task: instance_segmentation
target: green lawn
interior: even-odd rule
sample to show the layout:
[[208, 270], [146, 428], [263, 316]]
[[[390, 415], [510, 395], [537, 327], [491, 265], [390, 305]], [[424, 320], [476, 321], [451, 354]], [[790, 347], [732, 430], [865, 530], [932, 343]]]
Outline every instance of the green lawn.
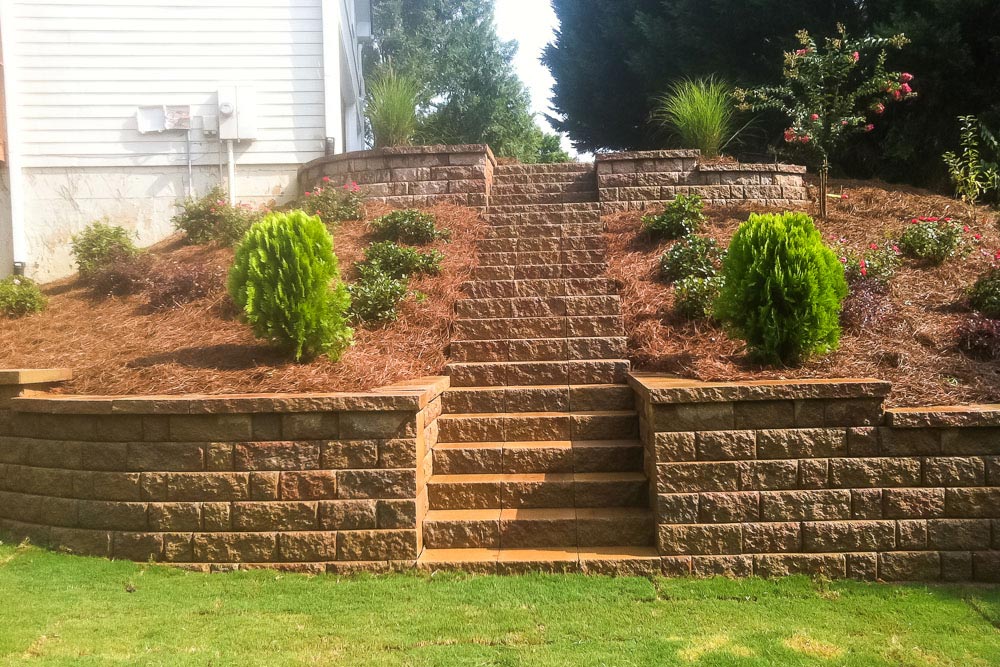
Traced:
[[616, 579], [578, 576], [470, 577], [457, 575], [338, 578], [311, 578], [267, 572], [203, 575], [157, 567], [66, 556], [0, 544], [0, 665], [173, 665], [222, 666], [343, 665], [353, 667], [381, 665], [623, 666], [701, 665], [972, 666], [1000, 664], [1000, 587], [883, 586], [848, 582], [818, 583], [807, 579], [727, 581]]

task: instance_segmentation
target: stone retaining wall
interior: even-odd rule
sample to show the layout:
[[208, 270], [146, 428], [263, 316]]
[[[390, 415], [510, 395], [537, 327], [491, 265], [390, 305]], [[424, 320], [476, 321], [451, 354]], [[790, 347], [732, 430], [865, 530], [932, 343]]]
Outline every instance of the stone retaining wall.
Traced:
[[7, 380], [6, 418], [0, 419], [0, 529], [73, 553], [142, 561], [155, 560], [201, 570], [264, 566], [310, 572], [381, 569], [413, 565], [422, 548], [421, 528], [427, 505], [426, 486], [446, 378], [434, 378], [389, 387], [376, 393], [279, 396], [98, 398], [46, 396], [10, 397], [19, 387]]
[[348, 153], [321, 158], [308, 163], [300, 168], [298, 176], [300, 191], [305, 192], [324, 184], [323, 177], [329, 177], [331, 186], [340, 188], [346, 183], [357, 182], [368, 196], [398, 207], [428, 206], [439, 203], [451, 203], [477, 208], [487, 207], [497, 160], [487, 145], [458, 145], [454, 146], [425, 146], [390, 148]]
[[636, 373], [630, 381], [637, 392], [660, 552], [682, 573], [768, 576], [801, 573], [864, 579], [1000, 581], [1000, 406], [927, 410], [881, 410], [890, 385], [872, 380], [723, 384], [699, 383]]
[[598, 155], [596, 159], [599, 194], [603, 213], [641, 209], [665, 204], [680, 194], [698, 194], [710, 205], [752, 204], [796, 209], [810, 199], [804, 181], [805, 167], [780, 164], [700, 163], [700, 151], [672, 150], [667, 151], [633, 152]]

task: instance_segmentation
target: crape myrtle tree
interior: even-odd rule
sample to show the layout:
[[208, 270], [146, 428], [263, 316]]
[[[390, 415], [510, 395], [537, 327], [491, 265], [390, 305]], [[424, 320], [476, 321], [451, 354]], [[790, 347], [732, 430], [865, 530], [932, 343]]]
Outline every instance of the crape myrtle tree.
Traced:
[[885, 68], [889, 49], [900, 49], [907, 44], [906, 36], [849, 38], [844, 25], [838, 25], [838, 36], [825, 39], [822, 48], [806, 30], [798, 33], [799, 48], [784, 55], [783, 84], [752, 89], [737, 89], [734, 93], [741, 109], [754, 111], [779, 110], [791, 123], [784, 133], [785, 142], [802, 145], [815, 157], [820, 175], [820, 214], [826, 219], [827, 191], [831, 154], [851, 135], [872, 132], [876, 127], [875, 122], [892, 102], [908, 100], [916, 96], [911, 85], [913, 75], [903, 72], [890, 72]]
[[416, 139], [423, 143], [489, 143], [500, 155], [516, 157], [526, 162], [538, 161], [544, 135], [534, 121], [527, 89], [516, 73], [512, 63], [517, 47], [516, 42], [505, 42], [497, 35], [493, 0], [380, 0], [373, 3], [374, 40], [366, 56], [368, 71], [374, 71], [379, 65], [390, 63], [395, 71], [423, 84], [418, 99], [422, 120]]

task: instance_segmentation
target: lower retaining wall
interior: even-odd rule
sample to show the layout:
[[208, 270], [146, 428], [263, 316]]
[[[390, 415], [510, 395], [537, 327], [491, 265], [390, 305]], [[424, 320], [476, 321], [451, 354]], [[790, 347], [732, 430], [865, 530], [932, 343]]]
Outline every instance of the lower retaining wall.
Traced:
[[1000, 581], [1000, 407], [881, 411], [889, 385], [875, 380], [725, 384], [698, 383], [639, 373], [630, 380], [637, 393], [660, 552], [676, 571], [700, 575], [769, 576], [803, 573], [864, 579]]
[[0, 529], [73, 553], [141, 561], [154, 560], [202, 570], [259, 565], [308, 572], [367, 570], [412, 566], [422, 549], [421, 528], [427, 505], [426, 486], [446, 378], [433, 378], [386, 388], [376, 393], [284, 396], [101, 398], [44, 396], [7, 398], [7, 415], [0, 423]]

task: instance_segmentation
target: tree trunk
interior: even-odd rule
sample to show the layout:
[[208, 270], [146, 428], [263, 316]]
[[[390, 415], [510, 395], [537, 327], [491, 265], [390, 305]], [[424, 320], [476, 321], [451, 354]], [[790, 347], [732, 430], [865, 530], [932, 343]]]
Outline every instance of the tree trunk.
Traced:
[[822, 167], [821, 165], [820, 174], [820, 204], [819, 209], [820, 215], [820, 219], [825, 222], [827, 221], [828, 182], [829, 174], [829, 163], [825, 158]]

